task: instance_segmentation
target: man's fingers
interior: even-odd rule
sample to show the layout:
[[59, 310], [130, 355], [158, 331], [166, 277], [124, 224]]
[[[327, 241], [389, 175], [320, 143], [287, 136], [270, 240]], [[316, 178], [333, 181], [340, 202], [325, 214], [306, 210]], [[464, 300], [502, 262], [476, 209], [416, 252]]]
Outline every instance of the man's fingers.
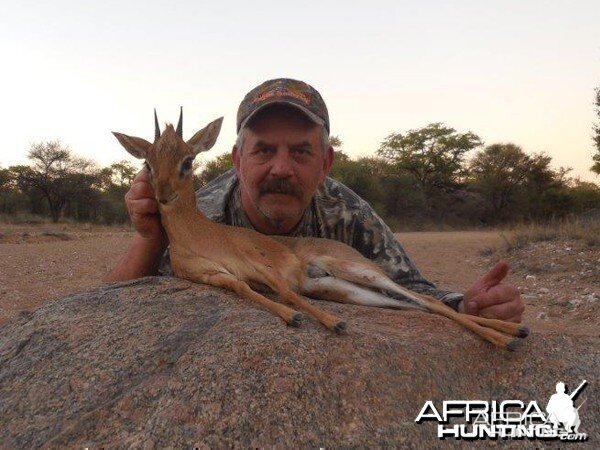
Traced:
[[132, 182], [132, 184], [138, 182], [150, 182], [150, 173], [147, 167], [144, 165], [142, 168], [134, 178]]
[[484, 286], [484, 289], [488, 289], [498, 284], [505, 278], [509, 271], [510, 267], [506, 261], [501, 260], [486, 274], [482, 277], [481, 281]]
[[[499, 302], [489, 297], [489, 292], [500, 287], [502, 281], [506, 276], [510, 268], [506, 261], [500, 261], [482, 277], [478, 279], [470, 289], [464, 293], [466, 302], [465, 306], [467, 311], [471, 314], [476, 314], [479, 309]], [[480, 298], [484, 299], [483, 303], [480, 302]]]
[[521, 323], [522, 319], [522, 314], [519, 314], [507, 319], [504, 319], [509, 322], [517, 323]]
[[130, 200], [129, 204], [130, 208], [131, 215], [137, 215], [142, 216], [148, 214], [156, 214], [158, 211], [158, 205], [155, 199], [148, 198], [143, 198], [141, 199]]
[[477, 301], [479, 297], [474, 297], [476, 298], [468, 299], [464, 299], [463, 302], [463, 308], [465, 313], [473, 315], [478, 315], [479, 311], [479, 306], [477, 302]]
[[508, 302], [513, 300], [519, 298], [519, 292], [516, 287], [509, 285], [497, 285], [486, 292], [477, 296], [472, 300], [476, 302], [478, 310], [482, 310], [491, 306]]
[[479, 279], [471, 289], [465, 293], [465, 311], [470, 314], [478, 315], [482, 317], [520, 322], [522, 314], [524, 310], [524, 305], [517, 288], [513, 286], [501, 284], [502, 280], [508, 275], [509, 267], [508, 262], [500, 261], [483, 277]]
[[152, 187], [149, 182], [138, 181], [138, 182], [133, 183], [129, 191], [126, 196], [128, 200], [135, 200], [145, 198], [149, 198], [154, 199], [154, 192]]
[[524, 307], [522, 303], [517, 300], [495, 305], [480, 310], [478, 314], [482, 317], [499, 319], [504, 320], [509, 320], [518, 317], [520, 322], [520, 317], [524, 311]]

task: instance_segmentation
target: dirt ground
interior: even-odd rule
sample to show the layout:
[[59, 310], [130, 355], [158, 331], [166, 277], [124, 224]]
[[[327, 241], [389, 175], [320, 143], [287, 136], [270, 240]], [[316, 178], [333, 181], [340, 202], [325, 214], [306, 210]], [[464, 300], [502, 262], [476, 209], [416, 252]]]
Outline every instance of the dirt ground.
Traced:
[[[465, 232], [427, 232], [399, 233], [397, 237], [425, 277], [441, 288], [461, 292], [467, 289], [475, 279], [483, 274], [501, 258], [507, 259], [513, 268], [506, 282], [519, 286], [527, 307], [524, 320], [534, 328], [551, 328], [566, 329], [573, 335], [597, 335], [600, 331], [598, 320], [600, 309], [600, 249], [587, 247], [583, 242], [539, 242], [507, 253], [501, 233], [492, 231], [469, 231]], [[127, 247], [133, 235], [130, 229], [69, 224], [12, 225], [0, 223], [0, 324], [17, 315], [19, 311], [34, 309], [48, 301], [101, 284], [101, 279], [116, 263]]]

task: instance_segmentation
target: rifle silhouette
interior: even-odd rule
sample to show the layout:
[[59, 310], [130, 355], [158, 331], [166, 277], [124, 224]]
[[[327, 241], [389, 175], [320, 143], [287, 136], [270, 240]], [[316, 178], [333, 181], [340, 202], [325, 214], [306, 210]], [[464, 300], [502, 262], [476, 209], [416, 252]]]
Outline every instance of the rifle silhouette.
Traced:
[[586, 383], [587, 385], [587, 380], [583, 380], [581, 384], [569, 395], [570, 399], [572, 399], [573, 400], [575, 396], [579, 393], [584, 386]]

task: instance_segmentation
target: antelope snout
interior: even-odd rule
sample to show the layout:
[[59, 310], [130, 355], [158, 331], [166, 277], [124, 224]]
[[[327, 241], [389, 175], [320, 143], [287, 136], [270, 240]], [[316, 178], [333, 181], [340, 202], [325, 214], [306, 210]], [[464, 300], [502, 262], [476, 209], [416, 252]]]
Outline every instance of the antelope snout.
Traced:
[[160, 197], [159, 195], [158, 199], [159, 203], [163, 205], [167, 205], [171, 203], [178, 198], [178, 194], [174, 193], [169, 196], [165, 197]]
[[161, 205], [166, 205], [170, 203], [175, 200], [178, 196], [172, 189], [168, 183], [161, 183], [157, 186], [156, 193], [156, 198]]

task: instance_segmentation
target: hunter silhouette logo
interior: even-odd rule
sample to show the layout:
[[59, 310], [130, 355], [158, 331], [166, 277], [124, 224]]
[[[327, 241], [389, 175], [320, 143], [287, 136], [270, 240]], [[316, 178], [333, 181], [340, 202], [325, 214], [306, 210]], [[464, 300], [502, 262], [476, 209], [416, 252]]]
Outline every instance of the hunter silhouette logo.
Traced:
[[585, 401], [580, 404], [579, 407], [575, 408], [573, 400], [587, 383], [585, 379], [574, 392], [569, 395], [565, 393], [565, 385], [562, 381], [556, 384], [556, 393], [552, 395], [546, 408], [548, 415], [548, 419], [553, 425], [553, 429], [558, 429], [560, 423], [567, 433], [573, 433], [577, 434], [580, 423], [578, 411]]
[[569, 394], [565, 392], [565, 384], [561, 382], [556, 383], [556, 392], [549, 398], [545, 414], [535, 401], [525, 403], [519, 400], [490, 401], [476, 400], [456, 400], [444, 401], [438, 410], [432, 400], [426, 402], [415, 420], [418, 424], [424, 421], [437, 421], [437, 437], [443, 439], [450, 438], [470, 440], [481, 439], [534, 439], [570, 441], [584, 441], [588, 439], [587, 433], [579, 433], [580, 421], [579, 411], [585, 400], [576, 407], [574, 402], [587, 384], [587, 380], [583, 380], [576, 389]]

